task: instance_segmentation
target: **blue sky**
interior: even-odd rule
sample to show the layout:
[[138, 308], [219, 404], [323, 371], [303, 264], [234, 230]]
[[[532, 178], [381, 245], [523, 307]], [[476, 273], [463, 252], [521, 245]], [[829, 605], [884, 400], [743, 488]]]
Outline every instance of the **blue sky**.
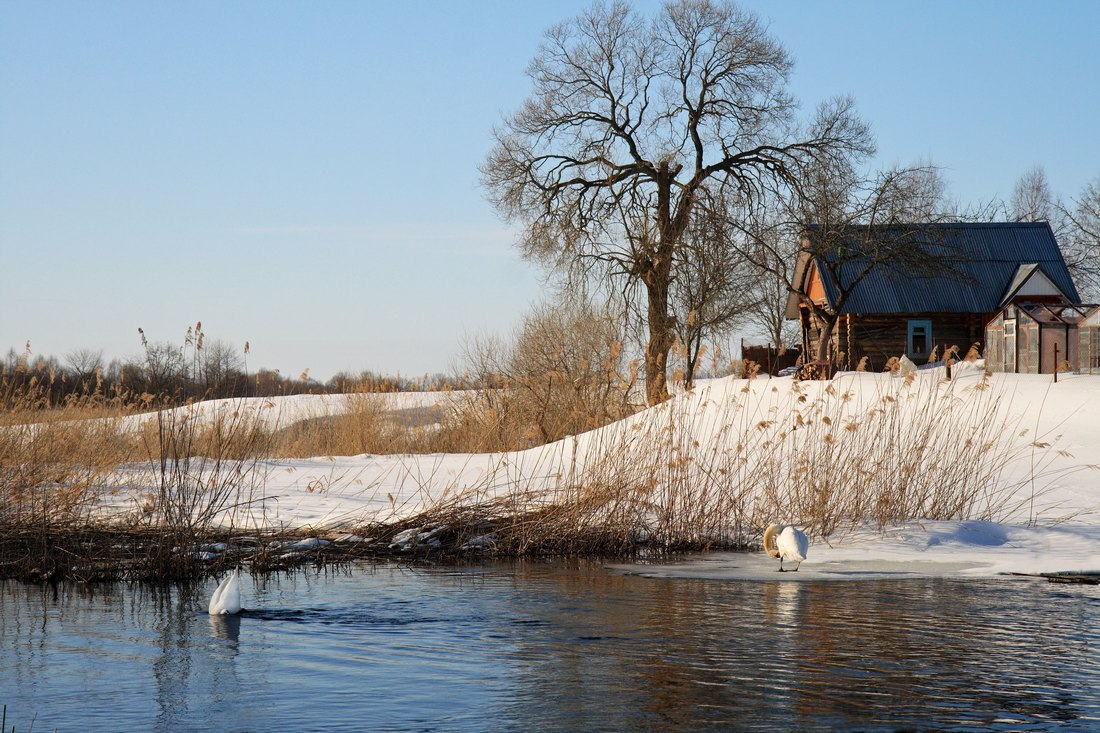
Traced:
[[[448, 371], [459, 364], [463, 341], [476, 334], [507, 333], [544, 291], [540, 274], [514, 254], [511, 232], [499, 221], [479, 189], [477, 168], [489, 148], [491, 126], [523, 101], [530, 89], [524, 71], [546, 27], [580, 12], [586, 2], [0, 2], [0, 348], [62, 356], [77, 348], [102, 349], [108, 359], [139, 353], [138, 326], [152, 339], [181, 342], [188, 325], [201, 320], [208, 337], [251, 348], [249, 367], [271, 367], [293, 376], [305, 369], [322, 380], [341, 370], [407, 374]], [[882, 164], [930, 160], [944, 167], [952, 195], [966, 202], [1009, 195], [1017, 177], [1036, 163], [1044, 166], [1055, 192], [1069, 198], [1100, 173], [1100, 2], [762, 2], [746, 4], [765, 18], [797, 62], [791, 88], [807, 108], [834, 94], [851, 94], [876, 133]]]

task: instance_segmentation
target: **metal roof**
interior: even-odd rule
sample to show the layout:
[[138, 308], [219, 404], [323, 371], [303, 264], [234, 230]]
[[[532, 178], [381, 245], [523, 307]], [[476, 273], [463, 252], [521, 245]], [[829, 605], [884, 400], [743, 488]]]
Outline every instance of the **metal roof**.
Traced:
[[[946, 261], [946, 267], [921, 272], [915, 267], [878, 265], [853, 288], [840, 313], [992, 313], [1002, 305], [1001, 300], [1016, 277], [1021, 264], [1035, 264], [1074, 304], [1081, 301], [1049, 225], [1045, 222], [1033, 223], [982, 223], [914, 225], [906, 230], [907, 245], [925, 250], [931, 261], [938, 257]], [[829, 303], [835, 307], [842, 289], [828, 275], [827, 261], [836, 263], [836, 254], [828, 252], [815, 257]], [[898, 235], [900, 227], [862, 227], [851, 227], [848, 241], [852, 250], [858, 252], [859, 242], [880, 234], [883, 238]], [[868, 259], [857, 255], [832, 268], [841, 283], [850, 283], [867, 267]], [[811, 228], [808, 236], [813, 238], [815, 230]]]

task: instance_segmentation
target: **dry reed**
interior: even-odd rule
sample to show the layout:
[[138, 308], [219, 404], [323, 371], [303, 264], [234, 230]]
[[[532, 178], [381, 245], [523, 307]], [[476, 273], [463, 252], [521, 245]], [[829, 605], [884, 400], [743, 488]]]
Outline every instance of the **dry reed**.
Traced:
[[[461, 526], [464, 521], [494, 526], [493, 550], [507, 554], [668, 552], [709, 547], [744, 547], [755, 543], [762, 528], [777, 518], [806, 527], [814, 535], [823, 536], [870, 523], [880, 527], [911, 519], [1000, 519], [1019, 511], [1025, 484], [1044, 474], [1051, 455], [1045, 441], [1020, 441], [1021, 426], [984, 376], [966, 384], [925, 374], [877, 381], [869, 392], [845, 381], [795, 383], [791, 392], [781, 393], [766, 380], [742, 381], [740, 390], [722, 400], [679, 399], [607, 429], [522, 454], [505, 454], [495, 474], [480, 486], [448, 488], [449, 498], [417, 517], [420, 524]], [[1023, 476], [1005, 472], [1039, 450], [1040, 459]], [[510, 490], [495, 493], [486, 487], [510, 485]]]

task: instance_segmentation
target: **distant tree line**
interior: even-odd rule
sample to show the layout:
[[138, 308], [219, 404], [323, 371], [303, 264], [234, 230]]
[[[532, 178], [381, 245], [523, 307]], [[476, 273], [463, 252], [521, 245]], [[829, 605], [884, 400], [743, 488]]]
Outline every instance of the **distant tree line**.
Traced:
[[28, 398], [33, 398], [33, 406], [47, 408], [64, 406], [79, 401], [110, 401], [127, 405], [177, 405], [193, 401], [210, 399], [355, 392], [390, 392], [467, 387], [463, 380], [434, 375], [416, 378], [382, 375], [366, 370], [358, 373], [340, 372], [324, 383], [309, 377], [308, 370], [295, 378], [281, 374], [279, 370], [262, 368], [249, 372], [246, 363], [249, 344], [239, 351], [224, 341], [207, 339], [199, 323], [189, 329], [182, 345], [164, 341], [148, 341], [139, 328], [143, 349], [139, 355], [122, 359], [105, 359], [102, 350], [84, 348], [75, 350], [61, 357], [33, 354], [29, 342], [21, 353], [11, 348], [0, 362], [0, 407], [7, 409], [28, 405]]

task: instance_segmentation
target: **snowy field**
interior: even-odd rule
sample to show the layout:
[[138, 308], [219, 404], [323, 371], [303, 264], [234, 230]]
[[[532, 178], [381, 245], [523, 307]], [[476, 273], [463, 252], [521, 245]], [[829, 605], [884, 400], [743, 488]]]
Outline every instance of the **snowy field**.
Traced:
[[[792, 411], [827, 402], [837, 413], [832, 419], [857, 422], [886, 402], [903, 404], [903, 409], [929, 411], [929, 394], [942, 402], [942, 441], [961, 441], [988, 417], [1006, 445], [998, 492], [980, 519], [906, 522], [896, 527], [847, 529], [814, 542], [799, 572], [775, 575], [776, 563], [763, 554], [712, 554], [684, 563], [633, 568], [646, 574], [700, 577], [779, 577], [785, 580], [844, 579], [890, 575], [988, 575], [1009, 572], [1100, 572], [1100, 416], [1100, 377], [1062, 373], [1055, 385], [1049, 375], [994, 375], [985, 382], [979, 368], [957, 364], [953, 381], [947, 382], [942, 368], [919, 371], [911, 382], [889, 374], [845, 373], [828, 382], [795, 382], [790, 378], [708, 381], [689, 392], [616, 424], [540, 448], [505, 454], [369, 455], [264, 461], [248, 479], [261, 500], [227, 518], [235, 526], [263, 526], [317, 531], [347, 528], [372, 520], [391, 520], [420, 513], [442, 501], [479, 502], [515, 491], [542, 492], [551, 504], [556, 492], [599, 464], [611, 451], [642, 450], [669, 425], [691, 433], [674, 439], [694, 444], [700, 455], [717, 455], [744, 441], [751, 431], [790, 419]], [[274, 426], [284, 427], [296, 421], [338, 412], [346, 401], [340, 396], [296, 396], [252, 401], [221, 401], [196, 407], [206, 412], [255, 410]], [[132, 468], [121, 478], [124, 489], [108, 501], [110, 512], [132, 512], [149, 485], [140, 468]], [[452, 393], [387, 395], [389, 409], [426, 408], [456, 398]], [[787, 443], [800, 439], [797, 430], [780, 434]], [[906, 403], [904, 395], [916, 389], [925, 396]], [[798, 517], [774, 517], [775, 521], [798, 523]], [[908, 420], [928, 419], [928, 415], [910, 414]], [[956, 475], [950, 481], [967, 481], [967, 475]]]
[[[240, 399], [230, 398], [207, 401], [169, 411], [195, 417], [202, 423], [209, 424], [237, 413], [256, 420], [266, 429], [275, 429], [308, 419], [341, 414], [347, 409], [356, 395], [332, 394], [298, 395]], [[446, 392], [418, 392], [380, 393], [368, 395], [373, 399], [379, 400], [386, 409], [393, 411], [412, 410], [433, 407], [461, 397], [468, 393], [461, 391]], [[136, 429], [156, 416], [152, 412], [130, 416], [119, 421], [125, 428]]]

